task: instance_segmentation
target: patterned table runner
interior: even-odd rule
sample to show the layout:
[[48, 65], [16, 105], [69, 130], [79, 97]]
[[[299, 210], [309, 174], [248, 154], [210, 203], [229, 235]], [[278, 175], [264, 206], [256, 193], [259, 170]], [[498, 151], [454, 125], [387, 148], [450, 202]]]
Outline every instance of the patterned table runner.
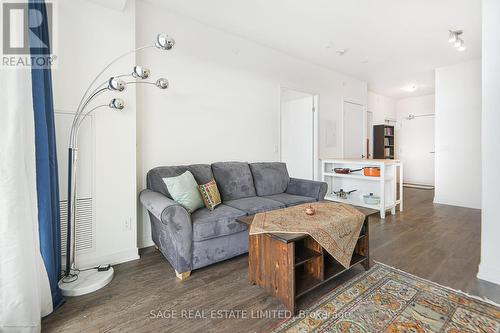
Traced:
[[[353, 207], [345, 204], [330, 202], [315, 202], [256, 214], [249, 231], [250, 235], [265, 233], [304, 233], [309, 235], [316, 241], [341, 264], [347, 268], [349, 267], [353, 252], [363, 224], [365, 216]], [[314, 207], [315, 215], [308, 215], [304, 212], [308, 206]]]

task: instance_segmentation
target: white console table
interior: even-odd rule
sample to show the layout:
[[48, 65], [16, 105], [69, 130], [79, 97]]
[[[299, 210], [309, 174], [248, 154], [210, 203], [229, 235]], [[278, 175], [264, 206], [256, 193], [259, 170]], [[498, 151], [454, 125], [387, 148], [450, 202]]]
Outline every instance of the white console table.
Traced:
[[[328, 200], [379, 210], [381, 218], [384, 219], [386, 211], [390, 210], [392, 215], [396, 213], [396, 206], [399, 205], [399, 210], [403, 212], [403, 165], [399, 160], [379, 159], [324, 159], [321, 164], [321, 174], [322, 180], [328, 184], [328, 190], [325, 199]], [[342, 168], [359, 169], [363, 167], [379, 167], [381, 171], [380, 177], [363, 176], [363, 170], [349, 174], [338, 174], [333, 171], [334, 168]], [[380, 203], [377, 205], [366, 204], [363, 199], [363, 195], [371, 193], [380, 197]], [[341, 189], [345, 191], [357, 190], [344, 199], [337, 198], [333, 192]], [[399, 182], [399, 194], [398, 191], [398, 180]]]

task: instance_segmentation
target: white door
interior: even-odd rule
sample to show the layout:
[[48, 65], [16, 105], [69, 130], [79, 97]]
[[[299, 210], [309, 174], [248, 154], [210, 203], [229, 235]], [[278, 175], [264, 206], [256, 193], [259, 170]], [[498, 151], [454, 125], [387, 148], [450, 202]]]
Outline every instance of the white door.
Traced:
[[364, 130], [365, 132], [364, 110], [363, 106], [347, 102], [344, 102], [343, 107], [343, 157], [346, 158], [359, 159], [365, 157], [364, 151], [365, 143], [365, 137]]
[[306, 96], [302, 95], [301, 97], [296, 97], [292, 99], [282, 99], [281, 108], [281, 161], [286, 163], [288, 171], [291, 177], [307, 179], [313, 179], [314, 175], [314, 117], [313, 106], [314, 100], [312, 95]]
[[404, 166], [404, 183], [434, 186], [434, 116], [426, 116], [424, 117], [417, 117], [411, 120], [403, 119], [400, 131], [400, 158]]

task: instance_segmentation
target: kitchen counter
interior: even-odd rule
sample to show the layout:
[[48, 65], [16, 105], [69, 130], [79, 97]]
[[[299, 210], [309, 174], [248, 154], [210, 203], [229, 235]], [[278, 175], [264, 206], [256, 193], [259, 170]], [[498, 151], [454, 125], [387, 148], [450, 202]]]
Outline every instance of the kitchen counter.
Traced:
[[[403, 167], [402, 162], [398, 160], [380, 159], [323, 159], [321, 165], [321, 174], [322, 180], [328, 184], [328, 190], [325, 199], [328, 200], [379, 210], [381, 218], [384, 219], [387, 210], [390, 210], [392, 215], [396, 213], [396, 207], [399, 206], [399, 210], [403, 212], [403, 188], [401, 180], [398, 185], [398, 180], [403, 179]], [[360, 169], [364, 167], [376, 167], [380, 168], [380, 176], [376, 177], [364, 175], [363, 171], [358, 171], [346, 174], [335, 173], [334, 168], [339, 168]], [[368, 204], [364, 202], [363, 196], [372, 193], [380, 198], [379, 204]], [[340, 198], [334, 193], [341, 190], [347, 192], [355, 190], [345, 198]], [[397, 187], [399, 184], [399, 192]]]

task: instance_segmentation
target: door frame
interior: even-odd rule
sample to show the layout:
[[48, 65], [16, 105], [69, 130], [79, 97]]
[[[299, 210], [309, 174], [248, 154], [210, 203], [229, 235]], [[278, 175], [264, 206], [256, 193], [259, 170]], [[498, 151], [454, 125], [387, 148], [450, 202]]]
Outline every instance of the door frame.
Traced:
[[366, 129], [367, 125], [367, 106], [359, 103], [348, 100], [344, 98], [342, 100], [341, 122], [341, 127], [340, 125], [341, 130], [340, 141], [341, 141], [340, 150], [342, 158], [344, 158], [344, 130], [345, 132], [344, 123], [344, 117], [345, 111], [344, 106], [346, 102], [353, 105], [361, 106], [362, 108], [363, 120], [362, 129], [363, 127], [362, 143], [364, 159], [368, 158], [367, 157], [366, 142], [367, 133]]
[[282, 161], [282, 115], [283, 111], [282, 106], [282, 100], [283, 90], [291, 90], [307, 94], [313, 97], [314, 104], [313, 123], [313, 180], [318, 180], [320, 172], [319, 171], [319, 150], [318, 146], [319, 138], [319, 113], [320, 93], [312, 92], [306, 89], [280, 84], [279, 87], [279, 118], [278, 141], [278, 152], [279, 160]]

